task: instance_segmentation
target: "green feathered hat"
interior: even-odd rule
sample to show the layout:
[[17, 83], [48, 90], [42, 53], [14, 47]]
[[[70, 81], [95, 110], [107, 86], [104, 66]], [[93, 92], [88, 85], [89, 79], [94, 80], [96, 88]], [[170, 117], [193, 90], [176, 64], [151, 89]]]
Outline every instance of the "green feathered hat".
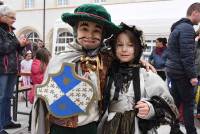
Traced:
[[114, 33], [118, 32], [119, 28], [113, 23], [111, 21], [111, 17], [110, 15], [103, 6], [94, 4], [84, 4], [78, 7], [74, 10], [74, 13], [63, 13], [61, 17], [63, 21], [67, 23], [73, 27], [80, 21], [91, 21], [101, 25], [104, 27], [105, 37], [106, 39]]

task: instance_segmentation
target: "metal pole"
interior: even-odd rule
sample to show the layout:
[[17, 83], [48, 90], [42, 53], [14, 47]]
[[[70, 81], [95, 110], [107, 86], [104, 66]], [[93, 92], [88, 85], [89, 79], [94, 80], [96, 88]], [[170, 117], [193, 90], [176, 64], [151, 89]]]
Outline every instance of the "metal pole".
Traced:
[[46, 0], [44, 0], [43, 7], [43, 42], [45, 45], [45, 24], [46, 18], [45, 20], [46, 16]]

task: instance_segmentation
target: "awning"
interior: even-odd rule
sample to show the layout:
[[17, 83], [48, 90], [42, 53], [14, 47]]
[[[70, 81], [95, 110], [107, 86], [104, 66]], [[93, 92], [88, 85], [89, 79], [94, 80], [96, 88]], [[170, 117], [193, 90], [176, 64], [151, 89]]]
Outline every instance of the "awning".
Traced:
[[124, 22], [130, 25], [135, 25], [143, 30], [145, 34], [151, 34], [168, 33], [170, 32], [170, 28], [172, 24], [181, 18], [186, 16], [186, 13], [188, 8], [191, 4], [195, 2], [199, 2], [199, 0], [168, 0], [164, 1], [146, 2], [136, 2], [124, 4], [122, 4], [104, 5], [104, 6], [108, 11], [111, 15], [113, 23], [120, 24], [120, 22]]

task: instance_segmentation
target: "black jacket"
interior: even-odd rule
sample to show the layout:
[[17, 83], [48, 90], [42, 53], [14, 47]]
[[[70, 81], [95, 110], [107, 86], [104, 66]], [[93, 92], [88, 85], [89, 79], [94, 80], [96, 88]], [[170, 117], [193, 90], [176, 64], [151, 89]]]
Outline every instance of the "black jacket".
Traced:
[[18, 40], [13, 32], [9, 32], [9, 26], [7, 24], [1, 23], [0, 24], [0, 74], [16, 74], [19, 70], [19, 53], [21, 53], [23, 48], [22, 46], [21, 48]]
[[172, 25], [171, 32], [168, 42], [168, 50], [166, 66], [166, 70], [170, 75], [170, 77], [172, 77], [175, 79], [182, 78], [184, 77], [189, 79], [197, 77], [195, 65], [195, 33], [192, 22], [188, 19], [186, 18], [182, 18], [182, 19]]

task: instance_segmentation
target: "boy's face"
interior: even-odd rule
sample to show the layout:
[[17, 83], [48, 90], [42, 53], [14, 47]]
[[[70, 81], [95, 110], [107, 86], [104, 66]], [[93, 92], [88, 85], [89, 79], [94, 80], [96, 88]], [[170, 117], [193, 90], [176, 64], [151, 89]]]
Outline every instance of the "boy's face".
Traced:
[[198, 11], [193, 11], [192, 15], [193, 17], [193, 24], [198, 25], [199, 22], [200, 24], [200, 12]]
[[78, 43], [84, 47], [86, 49], [94, 49], [100, 46], [100, 43], [102, 39], [103, 26], [100, 25], [96, 23], [88, 21], [81, 21], [78, 23], [77, 32], [77, 39]]
[[40, 48], [43, 48], [44, 46], [43, 42], [42, 41], [38, 41], [37, 45], [39, 49]]
[[132, 43], [127, 35], [128, 34], [122, 33], [118, 35], [116, 45], [116, 55], [118, 59], [122, 62], [129, 62], [133, 60], [134, 56], [134, 44]]

